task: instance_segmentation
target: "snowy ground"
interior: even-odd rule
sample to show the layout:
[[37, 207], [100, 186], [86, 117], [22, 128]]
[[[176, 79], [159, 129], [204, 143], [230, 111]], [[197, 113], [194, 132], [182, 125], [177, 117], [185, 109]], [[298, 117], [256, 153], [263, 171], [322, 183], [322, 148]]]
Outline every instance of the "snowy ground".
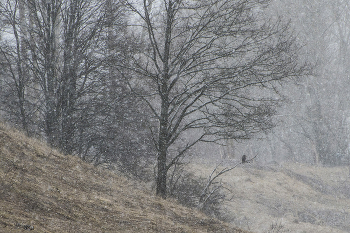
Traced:
[[[238, 227], [255, 232], [308, 232], [330, 232], [334, 233], [341, 232], [350, 232], [350, 183], [348, 167], [339, 167], [329, 168], [320, 166], [316, 167], [299, 164], [290, 164], [262, 166], [251, 164], [241, 165], [223, 176], [221, 179], [231, 187], [233, 197], [231, 202], [227, 202], [227, 216], [228, 220]], [[203, 176], [210, 173], [213, 166], [202, 164], [195, 167], [196, 173]], [[279, 231], [270, 231], [273, 224]]]

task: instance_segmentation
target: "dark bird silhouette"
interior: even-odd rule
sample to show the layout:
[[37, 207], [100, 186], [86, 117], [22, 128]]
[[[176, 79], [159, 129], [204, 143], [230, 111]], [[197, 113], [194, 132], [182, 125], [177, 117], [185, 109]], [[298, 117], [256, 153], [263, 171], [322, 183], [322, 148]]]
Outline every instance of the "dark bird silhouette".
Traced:
[[245, 163], [246, 161], [246, 155], [243, 155], [242, 158], [242, 163]]

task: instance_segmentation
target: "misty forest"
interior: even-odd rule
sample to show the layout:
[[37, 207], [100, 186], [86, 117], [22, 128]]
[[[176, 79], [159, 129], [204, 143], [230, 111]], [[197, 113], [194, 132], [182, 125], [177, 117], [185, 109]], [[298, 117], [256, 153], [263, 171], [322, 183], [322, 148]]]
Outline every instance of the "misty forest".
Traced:
[[[153, 194], [161, 199], [173, 198], [183, 205], [193, 208], [252, 232], [346, 232], [350, 231], [350, 85], [350, 2], [338, 0], [91, 0], [0, 0], [0, 120], [30, 136], [43, 141], [67, 156], [72, 155], [96, 167], [102, 167], [145, 185]], [[334, 200], [327, 199], [328, 207], [301, 207], [297, 209], [290, 198], [298, 196], [292, 185], [281, 198], [267, 196], [272, 188], [263, 182], [279, 177], [276, 186], [293, 178], [294, 187], [307, 187], [320, 193], [310, 195], [310, 199], [326, 194], [345, 202], [343, 210], [332, 204]], [[242, 210], [256, 208], [246, 198], [249, 192], [271, 217], [255, 221], [254, 213]], [[334, 181], [324, 181], [331, 176]], [[265, 221], [267, 226], [257, 225]], [[307, 200], [306, 194], [299, 195]]]

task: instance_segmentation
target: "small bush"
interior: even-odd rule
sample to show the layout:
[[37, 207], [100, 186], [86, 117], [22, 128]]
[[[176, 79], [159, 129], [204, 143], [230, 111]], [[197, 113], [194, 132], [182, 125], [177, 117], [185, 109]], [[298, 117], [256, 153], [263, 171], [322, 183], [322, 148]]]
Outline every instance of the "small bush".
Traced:
[[283, 223], [272, 223], [270, 226], [269, 231], [268, 229], [267, 233], [281, 233], [286, 232], [283, 225], [281, 224]]
[[218, 186], [217, 184], [213, 184], [213, 187], [210, 187], [209, 191], [203, 194], [203, 190], [204, 190], [207, 184], [207, 179], [195, 176], [192, 172], [189, 172], [184, 169], [184, 166], [178, 165], [174, 167], [174, 168], [168, 180], [168, 188], [169, 186], [168, 196], [172, 197], [178, 200], [182, 205], [193, 208], [197, 208], [205, 213], [210, 216], [216, 217], [220, 219], [222, 215], [222, 203], [225, 199], [226, 196], [222, 186]]

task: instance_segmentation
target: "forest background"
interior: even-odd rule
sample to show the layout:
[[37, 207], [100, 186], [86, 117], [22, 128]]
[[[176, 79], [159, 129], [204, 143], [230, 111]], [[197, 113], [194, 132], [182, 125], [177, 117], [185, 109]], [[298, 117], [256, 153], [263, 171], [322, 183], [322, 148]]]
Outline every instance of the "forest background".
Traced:
[[[180, 167], [186, 162], [204, 158], [239, 161], [243, 153], [261, 163], [291, 161], [335, 166], [349, 164], [349, 113], [348, 102], [349, 64], [350, 16], [348, 3], [341, 1], [261, 1], [255, 0], [227, 1], [133, 1], [2, 0], [0, 4], [0, 72], [1, 118], [31, 135], [45, 139], [49, 144], [68, 154], [73, 154], [96, 165], [103, 164], [115, 165], [124, 173], [139, 179], [155, 181], [156, 193], [164, 198], [168, 195], [185, 195], [178, 192], [193, 178]], [[205, 187], [195, 183], [199, 187], [196, 195], [202, 198]], [[221, 199], [219, 194], [213, 201]]]

